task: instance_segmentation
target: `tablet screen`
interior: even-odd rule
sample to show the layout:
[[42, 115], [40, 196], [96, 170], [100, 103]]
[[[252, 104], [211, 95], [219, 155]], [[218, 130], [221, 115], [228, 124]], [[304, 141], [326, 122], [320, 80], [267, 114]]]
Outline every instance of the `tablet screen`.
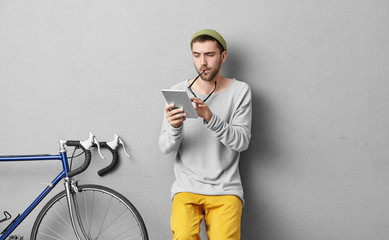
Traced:
[[186, 117], [189, 118], [198, 118], [198, 116], [190, 99], [188, 95], [185, 90], [162, 89], [162, 92], [168, 104], [173, 103], [174, 103], [175, 107], [178, 108], [182, 107], [187, 114]]

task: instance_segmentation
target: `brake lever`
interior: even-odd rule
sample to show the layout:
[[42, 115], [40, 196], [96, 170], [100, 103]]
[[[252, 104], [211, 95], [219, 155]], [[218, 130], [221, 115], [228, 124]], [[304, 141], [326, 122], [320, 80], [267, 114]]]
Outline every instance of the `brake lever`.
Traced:
[[111, 152], [112, 156], [112, 162], [106, 167], [98, 171], [98, 175], [101, 176], [102, 176], [108, 173], [113, 170], [116, 166], [119, 158], [117, 149], [119, 145], [122, 145], [125, 153], [129, 158], [130, 156], [125, 149], [124, 143], [121, 139], [116, 133], [113, 140], [109, 142], [101, 142], [101, 146], [104, 148], [106, 148]]
[[119, 137], [118, 141], [119, 139], [119, 144], [122, 145], [124, 152], [127, 157], [131, 158], [130, 154], [128, 154], [128, 152], [126, 150], [125, 145], [122, 139]]
[[120, 146], [118, 145], [122, 145], [124, 152], [127, 157], [131, 158], [131, 157], [126, 150], [125, 145], [122, 139], [116, 134], [114, 134], [114, 138], [111, 142], [107, 142], [107, 145], [114, 150], [118, 150], [116, 149]]
[[92, 146], [96, 145], [98, 149], [98, 152], [99, 154], [102, 159], [105, 159], [101, 152], [100, 144], [99, 143], [95, 135], [94, 136], [90, 131], [89, 136], [89, 138], [88, 139], [84, 141], [80, 141], [80, 143], [85, 149], [89, 150]]

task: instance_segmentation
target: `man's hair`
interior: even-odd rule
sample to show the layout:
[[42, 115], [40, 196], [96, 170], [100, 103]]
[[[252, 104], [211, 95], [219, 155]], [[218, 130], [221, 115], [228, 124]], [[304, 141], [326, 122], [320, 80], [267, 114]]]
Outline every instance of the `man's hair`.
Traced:
[[214, 41], [216, 42], [219, 50], [220, 50], [220, 54], [224, 51], [225, 51], [224, 47], [222, 45], [219, 41], [212, 37], [207, 35], [201, 35], [196, 37], [192, 40], [192, 44], [191, 48], [193, 45], [193, 43], [197, 42]]

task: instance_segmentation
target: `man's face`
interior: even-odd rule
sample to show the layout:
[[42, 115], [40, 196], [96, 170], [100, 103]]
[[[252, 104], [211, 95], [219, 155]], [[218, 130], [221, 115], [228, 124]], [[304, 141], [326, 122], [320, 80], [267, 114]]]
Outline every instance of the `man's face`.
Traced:
[[211, 81], [214, 77], [218, 75], [220, 71], [221, 65], [226, 59], [226, 52], [220, 53], [217, 42], [215, 41], [207, 41], [203, 42], [194, 42], [192, 46], [192, 55], [194, 64], [196, 69], [199, 74], [204, 71], [206, 71], [201, 75], [201, 79], [205, 81]]

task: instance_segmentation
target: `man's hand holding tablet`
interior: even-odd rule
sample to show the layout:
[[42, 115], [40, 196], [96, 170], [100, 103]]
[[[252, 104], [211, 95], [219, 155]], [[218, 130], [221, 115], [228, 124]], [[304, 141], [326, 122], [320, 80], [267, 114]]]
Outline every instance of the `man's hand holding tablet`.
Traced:
[[199, 118], [188, 95], [185, 90], [162, 89], [162, 92], [165, 98], [168, 105], [165, 107], [166, 115], [167, 119], [171, 125], [175, 127], [179, 127], [183, 121], [187, 118]]

